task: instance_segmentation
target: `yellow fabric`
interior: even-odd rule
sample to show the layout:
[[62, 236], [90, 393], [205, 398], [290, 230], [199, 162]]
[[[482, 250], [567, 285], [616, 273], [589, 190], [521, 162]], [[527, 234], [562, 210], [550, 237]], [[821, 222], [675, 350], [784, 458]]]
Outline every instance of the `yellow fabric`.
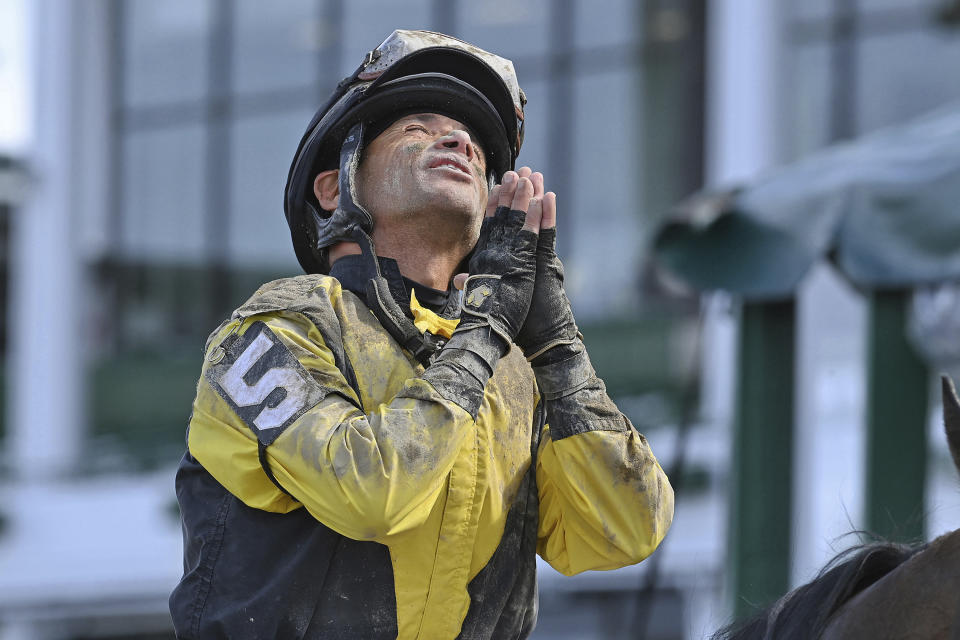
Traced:
[[414, 325], [422, 332], [428, 331], [433, 334], [449, 339], [459, 322], [459, 319], [449, 319], [441, 317], [432, 311], [421, 306], [416, 297], [414, 290], [411, 290], [410, 308], [414, 316]]
[[[537, 479], [541, 499], [538, 535], [538, 554], [560, 573], [572, 575], [588, 570], [615, 569], [639, 562], [651, 554], [663, 539], [671, 523], [673, 511], [673, 491], [643, 436], [632, 430], [627, 434], [611, 431], [590, 431], [555, 442], [550, 438], [548, 425], [539, 447]], [[607, 482], [598, 482], [598, 469], [606, 469]]]
[[[255, 321], [264, 322], [328, 394], [299, 417], [266, 450], [275, 477], [320, 522], [349, 538], [377, 541], [388, 546], [394, 572], [399, 638], [455, 638], [471, 604], [467, 585], [488, 562], [499, 544], [513, 499], [531, 463], [531, 433], [538, 396], [531, 369], [517, 348], [501, 359], [487, 387], [477, 421], [418, 377], [424, 368], [398, 346], [358, 298], [328, 277], [315, 275], [316, 283], [308, 298], [288, 302], [297, 312], [279, 309], [232, 321], [211, 338], [208, 355], [233, 331], [242, 335]], [[653, 550], [663, 536], [672, 513], [672, 493], [644, 439], [636, 433], [590, 432], [552, 442], [545, 428], [536, 467], [540, 503], [539, 554], [563, 573], [615, 568], [639, 561]], [[256, 437], [202, 376], [187, 441], [192, 455], [229, 491], [251, 507], [282, 513], [300, 507], [267, 479], [259, 464]], [[352, 364], [366, 413], [349, 401], [356, 398], [314, 322], [307, 317], [309, 305], [332, 306], [346, 354]]]

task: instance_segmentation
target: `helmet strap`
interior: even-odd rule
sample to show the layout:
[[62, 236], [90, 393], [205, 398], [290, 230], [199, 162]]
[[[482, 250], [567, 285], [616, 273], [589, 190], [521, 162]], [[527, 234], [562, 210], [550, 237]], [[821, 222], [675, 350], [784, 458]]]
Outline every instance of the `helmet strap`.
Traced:
[[[339, 162], [338, 184], [339, 188], [338, 211], [346, 215], [346, 219], [356, 221], [361, 220], [366, 221], [371, 230], [373, 226], [373, 220], [371, 214], [361, 205], [357, 201], [355, 189], [356, 172], [359, 164], [364, 135], [364, 127], [363, 123], [356, 123], [349, 131], [343, 142], [340, 153]], [[369, 239], [368, 235], [364, 232], [363, 237]], [[357, 227], [361, 226], [355, 223], [351, 226]], [[368, 248], [373, 254], [372, 246]], [[366, 247], [360, 246], [366, 251]]]
[[381, 324], [400, 345], [409, 352], [424, 366], [428, 366], [432, 358], [443, 344], [431, 335], [416, 328], [413, 322], [402, 310], [391, 291], [389, 282], [382, 274], [372, 238], [358, 227], [353, 227], [352, 232], [355, 240], [360, 247], [367, 267], [366, 304]]

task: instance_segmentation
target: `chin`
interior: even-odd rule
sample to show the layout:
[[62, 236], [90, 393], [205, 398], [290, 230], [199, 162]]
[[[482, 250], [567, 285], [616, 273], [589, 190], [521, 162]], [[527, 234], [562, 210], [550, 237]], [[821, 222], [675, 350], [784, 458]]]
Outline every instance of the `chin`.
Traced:
[[480, 204], [474, 194], [456, 193], [435, 193], [430, 199], [428, 209], [442, 214], [444, 218], [449, 219], [454, 218], [469, 223], [476, 222], [478, 226], [484, 215], [485, 203]]

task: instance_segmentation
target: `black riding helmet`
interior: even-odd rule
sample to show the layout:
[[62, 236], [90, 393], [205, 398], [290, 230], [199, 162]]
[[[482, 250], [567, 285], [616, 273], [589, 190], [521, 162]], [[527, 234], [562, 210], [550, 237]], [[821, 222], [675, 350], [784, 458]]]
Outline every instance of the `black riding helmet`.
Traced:
[[[290, 168], [285, 191], [284, 209], [298, 260], [307, 273], [326, 273], [329, 269], [327, 248], [339, 241], [354, 241], [372, 255], [372, 217], [354, 199], [353, 178], [363, 145], [400, 117], [415, 112], [439, 113], [470, 125], [485, 151], [490, 184], [498, 181], [506, 171], [513, 169], [523, 138], [523, 109], [525, 102], [511, 62], [454, 38], [433, 32], [397, 30], [366, 56], [358, 70], [340, 83], [328, 103], [318, 110], [306, 130]], [[340, 167], [340, 202], [335, 212], [321, 209], [312, 190], [315, 177], [320, 171]]]

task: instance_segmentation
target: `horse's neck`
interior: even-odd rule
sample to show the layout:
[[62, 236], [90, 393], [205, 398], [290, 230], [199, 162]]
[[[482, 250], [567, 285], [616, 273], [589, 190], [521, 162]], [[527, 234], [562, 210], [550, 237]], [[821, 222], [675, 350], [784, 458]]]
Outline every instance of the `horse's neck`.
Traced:
[[863, 638], [871, 640], [925, 638], [952, 638], [951, 631], [956, 624], [960, 602], [960, 529], [938, 538], [928, 546], [846, 603], [832, 618], [823, 636], [823, 640], [846, 640]]

